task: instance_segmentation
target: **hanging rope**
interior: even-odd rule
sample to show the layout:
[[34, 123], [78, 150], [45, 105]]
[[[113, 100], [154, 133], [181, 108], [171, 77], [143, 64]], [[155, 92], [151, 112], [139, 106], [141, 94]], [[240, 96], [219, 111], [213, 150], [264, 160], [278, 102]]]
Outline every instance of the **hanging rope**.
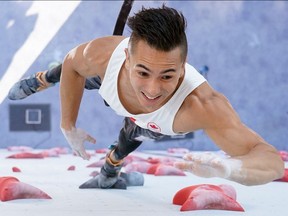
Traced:
[[124, 0], [124, 1], [120, 10], [116, 23], [114, 28], [113, 35], [122, 35], [124, 30], [125, 25], [129, 14], [131, 10], [134, 0]]

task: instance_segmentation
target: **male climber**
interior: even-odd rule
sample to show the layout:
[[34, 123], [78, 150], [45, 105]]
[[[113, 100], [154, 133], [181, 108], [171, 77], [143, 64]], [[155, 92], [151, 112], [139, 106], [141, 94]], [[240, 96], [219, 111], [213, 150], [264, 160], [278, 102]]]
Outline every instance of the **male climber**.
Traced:
[[105, 163], [95, 180], [100, 188], [113, 188], [119, 179], [119, 174], [124, 158], [141, 144], [144, 138], [156, 138], [165, 135], [185, 134], [196, 130], [203, 129], [219, 148], [226, 152], [229, 157], [224, 159], [212, 154], [188, 154], [185, 161], [178, 162], [174, 165], [202, 177], [220, 177], [246, 185], [255, 185], [264, 184], [282, 177], [284, 170], [284, 164], [275, 148], [266, 142], [263, 138], [243, 124], [226, 97], [213, 89], [204, 77], [199, 74], [191, 65], [186, 62], [187, 57], [186, 20], [181, 12], [163, 5], [159, 8], [144, 8], [128, 19], [128, 26], [132, 29], [130, 37], [116, 36], [102, 37], [80, 45], [71, 50], [66, 56], [62, 64], [51, 70], [37, 73], [33, 76], [20, 81], [12, 88], [9, 94], [11, 99], [20, 99], [51, 86], [60, 80], [61, 115], [61, 129], [68, 142], [75, 153], [85, 159], [90, 159], [84, 148], [84, 141], [95, 143], [95, 139], [80, 128], [76, 127], [76, 123], [84, 87], [99, 89], [99, 93], [110, 107], [118, 114], [125, 117], [124, 125], [119, 134], [118, 142], [111, 151], [107, 154]]

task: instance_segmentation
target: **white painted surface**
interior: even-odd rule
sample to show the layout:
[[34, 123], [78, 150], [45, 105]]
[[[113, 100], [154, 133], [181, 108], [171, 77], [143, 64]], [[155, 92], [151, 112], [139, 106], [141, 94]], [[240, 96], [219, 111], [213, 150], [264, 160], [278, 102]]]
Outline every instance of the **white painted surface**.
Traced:
[[[197, 216], [204, 215], [222, 216], [227, 215], [232, 216], [236, 215], [255, 216], [282, 216], [286, 214], [288, 183], [278, 182], [273, 182], [265, 185], [249, 187], [221, 179], [216, 178], [210, 179], [200, 178], [188, 173], [187, 176], [168, 176], [158, 177], [150, 175], [145, 175], [145, 183], [143, 187], [129, 187], [125, 190], [78, 189], [79, 185], [90, 179], [90, 173], [99, 168], [87, 168], [86, 166], [98, 160], [103, 154], [91, 157], [90, 161], [85, 161], [80, 158], [70, 155], [62, 155], [57, 158], [33, 159], [6, 159], [5, 157], [13, 153], [3, 149], [0, 152], [0, 176], [13, 176], [17, 178], [21, 181], [39, 188], [51, 196], [52, 200], [35, 200], [37, 199], [16, 200], [5, 202], [0, 202], [1, 215], [10, 216], [69, 216], [95, 216], [99, 215], [114, 216], [133, 216], [145, 216], [195, 215]], [[237, 200], [245, 210], [245, 212], [238, 212], [218, 210], [206, 210], [182, 212], [179, 211], [180, 207], [172, 204], [173, 197], [178, 190], [191, 185], [203, 183], [216, 184], [229, 184], [235, 187], [237, 194]], [[12, 166], [16, 166], [23, 171], [20, 173], [12, 173]], [[72, 165], [76, 165], [76, 171], [67, 171], [67, 168]]]
[[[33, 30], [23, 45], [15, 54], [7, 70], [0, 81], [0, 105], [6, 97], [9, 91], [13, 84], [19, 80], [38, 57], [47, 45], [53, 38], [62, 26], [70, 16], [77, 7], [81, 1], [34, 1], [30, 9], [27, 11], [26, 16], [29, 16], [34, 14], [38, 15], [37, 21]], [[14, 24], [13, 22], [9, 22], [7, 27]]]

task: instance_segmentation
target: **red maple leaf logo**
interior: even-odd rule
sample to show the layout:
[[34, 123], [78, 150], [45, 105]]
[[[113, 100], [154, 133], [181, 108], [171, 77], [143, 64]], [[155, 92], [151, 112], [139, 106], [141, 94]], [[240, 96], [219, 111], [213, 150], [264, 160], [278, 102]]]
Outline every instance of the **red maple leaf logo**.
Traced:
[[160, 133], [161, 132], [161, 128], [156, 124], [154, 122], [150, 122], [147, 124], [147, 128], [155, 132], [159, 132]]
[[159, 129], [157, 128], [159, 127], [154, 124], [150, 124], [150, 127], [153, 129]]

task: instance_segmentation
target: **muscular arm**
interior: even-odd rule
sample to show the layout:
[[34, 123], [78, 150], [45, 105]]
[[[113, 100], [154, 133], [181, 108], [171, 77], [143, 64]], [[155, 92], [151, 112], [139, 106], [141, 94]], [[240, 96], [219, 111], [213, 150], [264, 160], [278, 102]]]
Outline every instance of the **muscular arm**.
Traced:
[[[189, 105], [194, 106], [194, 110], [198, 110], [197, 118], [201, 117], [197, 119], [200, 123], [199, 127], [204, 128], [204, 130], [207, 134], [215, 143], [218, 146], [229, 155], [228, 159], [222, 161], [211, 157], [206, 160], [207, 164], [199, 168], [200, 175], [208, 177], [216, 176], [221, 177], [246, 185], [255, 185], [267, 183], [283, 176], [284, 168], [284, 164], [276, 149], [268, 143], [256, 133], [243, 124], [238, 116], [226, 98], [213, 90], [206, 84], [200, 88], [208, 89], [208, 97], [204, 96], [204, 100], [201, 95], [194, 95], [195, 102]], [[195, 162], [189, 165], [192, 171], [197, 169], [197, 165], [201, 166], [202, 159], [197, 159], [189, 158]], [[206, 165], [212, 166], [211, 175], [204, 172], [210, 169], [204, 169]], [[193, 122], [191, 118], [189, 122]], [[201, 169], [205, 170], [201, 173]], [[216, 171], [212, 169], [216, 167]]]
[[68, 53], [63, 62], [62, 67], [62, 72], [60, 82], [61, 115], [61, 129], [66, 139], [76, 155], [80, 156], [84, 159], [89, 159], [90, 157], [85, 150], [84, 145], [85, 141], [96, 143], [95, 139], [80, 128], [76, 128], [76, 123], [84, 88], [86, 77], [97, 76], [104, 77], [106, 67], [112, 53], [115, 48], [124, 37], [107, 37], [97, 39], [85, 44], [80, 45]]
[[233, 169], [233, 162], [232, 165], [231, 173], [228, 179], [247, 185], [262, 184], [272, 181], [283, 176], [284, 164], [275, 148], [270, 145], [261, 137], [243, 124], [225, 97], [218, 93], [215, 93], [210, 101], [206, 105], [207, 113], [210, 113], [210, 120], [206, 126], [205, 131], [212, 140], [232, 158], [229, 160], [240, 160], [243, 166]]
[[[80, 64], [85, 64], [82, 62], [82, 56], [84, 45], [79, 46], [68, 53], [64, 60], [62, 67], [62, 72], [60, 82], [60, 89], [61, 111], [61, 128], [66, 130], [70, 130], [75, 126], [81, 101], [85, 83], [85, 77], [75, 70], [75, 65]], [[81, 66], [84, 67], [86, 66]]]
[[106, 69], [109, 60], [113, 52], [116, 47], [125, 37], [121, 36], [109, 36], [107, 37], [99, 38], [92, 41], [88, 43], [80, 45], [69, 52], [65, 58], [63, 63], [60, 84], [61, 112], [61, 127], [65, 129], [70, 129], [75, 125], [82, 97], [86, 77], [100, 76], [102, 80], [103, 79]]
[[[62, 72], [60, 82], [60, 88], [61, 110], [61, 129], [66, 139], [70, 146], [73, 150], [76, 155], [81, 157], [84, 159], [89, 159], [90, 157], [85, 150], [84, 146], [84, 142], [87, 141], [94, 143], [96, 143], [95, 139], [80, 128], [76, 128], [75, 126], [82, 97], [85, 83], [85, 74], [87, 66], [86, 67], [85, 62], [83, 59], [83, 50], [86, 45], [83, 44], [69, 52], [67, 56], [66, 56], [62, 65]], [[81, 71], [84, 75], [78, 72]]]

